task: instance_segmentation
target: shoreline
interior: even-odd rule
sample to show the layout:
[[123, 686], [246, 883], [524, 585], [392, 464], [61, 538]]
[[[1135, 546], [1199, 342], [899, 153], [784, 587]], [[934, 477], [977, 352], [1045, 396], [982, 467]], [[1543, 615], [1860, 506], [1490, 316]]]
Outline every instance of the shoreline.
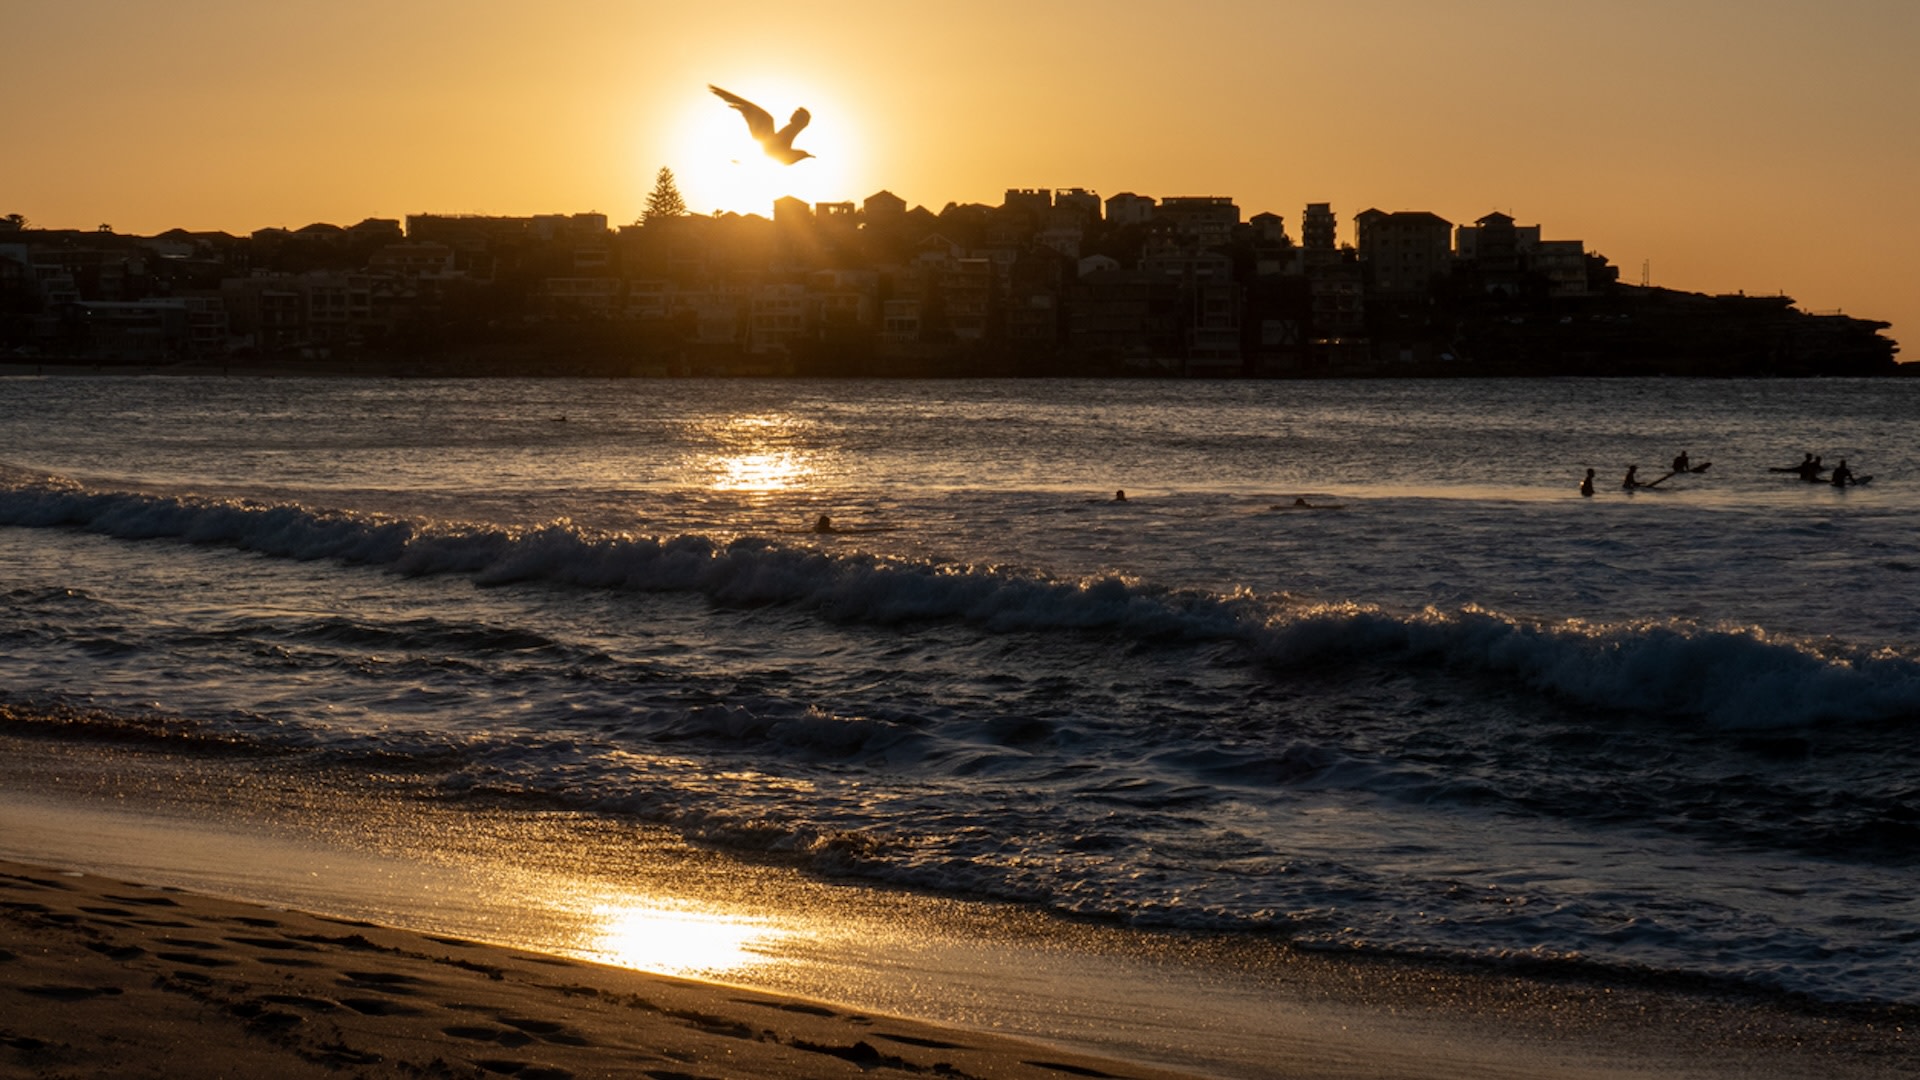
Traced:
[[874, 1069], [959, 1077], [1121, 1076], [1169, 1080], [1186, 1074], [811, 1002], [346, 920], [0, 860], [0, 1075], [144, 1076], [189, 1070], [199, 1075], [352, 1076], [510, 1075], [530, 1080], [592, 1075], [668, 1077], [801, 1077], [855, 1075]]
[[[278, 770], [222, 772], [217, 786], [196, 765], [97, 747], [80, 754], [41, 739], [1, 739], [0, 834], [0, 882], [0, 1001], [0, 1076], [35, 1076], [57, 1038], [9, 1017], [73, 1003], [204, 1028], [199, 1040], [259, 1052], [258, 1015], [298, 1033], [329, 1032], [319, 1042], [266, 1038], [269, 1047], [366, 1044], [362, 1051], [431, 1066], [433, 1060], [521, 1062], [526, 1075], [649, 1075], [594, 1052], [695, 1054], [702, 1068], [659, 1066], [659, 1076], [857, 1076], [879, 1059], [820, 1061], [817, 1046], [937, 1067], [874, 1041], [879, 1016], [918, 1049], [967, 1048], [975, 1064], [948, 1076], [1046, 1075], [1407, 1078], [1894, 1077], [1920, 1069], [1911, 1008], [1831, 1006], [1659, 985], [1629, 976], [1580, 979], [1398, 958], [1325, 955], [1268, 945], [1077, 924], [1022, 908], [815, 880], [587, 822], [439, 811], [421, 804], [329, 794], [324, 810], [336, 833], [285, 809], [311, 790]], [[499, 1054], [499, 1039], [475, 1049], [467, 986], [392, 1030], [343, 1002], [393, 974], [416, 980], [481, 970], [590, 973], [611, 1001], [687, 994], [680, 1009], [735, 1033], [713, 1044], [705, 1028], [569, 995], [551, 981], [505, 988], [488, 978], [492, 1015], [569, 1023], [591, 1046], [563, 1043], [565, 1061], [552, 1065]], [[605, 918], [609, 902], [678, 895], [695, 920]], [[746, 926], [799, 926], [792, 938], [710, 941], [705, 931], [733, 919]], [[242, 918], [290, 919], [300, 912], [295, 944], [265, 945]], [[652, 944], [663, 938], [701, 954], [680, 970]], [[697, 1057], [740, 1040], [753, 1032], [755, 1058]], [[116, 1036], [162, 1062], [178, 1041]], [[587, 1029], [624, 1031], [645, 1019], [653, 1049]], [[763, 1014], [817, 1025], [763, 1036]], [[298, 940], [299, 935], [376, 940], [382, 950]], [[125, 897], [162, 896], [165, 920]], [[266, 993], [334, 1003], [332, 1008], [266, 1000]], [[190, 940], [210, 943], [209, 964], [195, 964]], [[189, 1020], [176, 1018], [185, 997], [201, 1003]], [[1019, 1071], [1042, 1059], [1073, 1068]], [[741, 952], [728, 971], [713, 950]], [[300, 944], [346, 951], [310, 957]], [[17, 958], [54, 965], [32, 975]], [[285, 955], [323, 966], [277, 965]], [[55, 1015], [55, 1035], [76, 1027]]]
[[[1159, 1065], [733, 985], [677, 978], [527, 950], [0, 858], [0, 1077], [177, 1075], [188, 1060], [196, 1075], [514, 1077], [530, 1080], [601, 1076], [666, 1080], [928, 1074], [951, 1078], [1171, 1080], [1236, 1073]], [[1436, 998], [1442, 1033], [1414, 1041], [1384, 1031], [1361, 1039], [1279, 1038], [1262, 1076], [1362, 1080], [1681, 1077], [1888, 1077], [1910, 1075], [1914, 1060], [1901, 1032], [1843, 1032], [1831, 1018], [1788, 1030], [1763, 1010], [1669, 1001], [1671, 995], [1601, 992], [1608, 1016], [1554, 1015], [1565, 1003], [1536, 1001], [1531, 1015], [1507, 1002], [1481, 1018], [1539, 1031], [1498, 1056], [1476, 1056], [1467, 1016], [1500, 999], [1472, 1000], [1478, 978], [1444, 979], [1410, 966], [1399, 974]]]
[[[262, 379], [287, 378], [401, 380], [438, 379], [478, 380], [671, 381], [823, 381], [951, 382], [1045, 380], [1111, 382], [1187, 381], [1196, 377], [1144, 370], [1138, 372], [1045, 375], [905, 373], [901, 374], [833, 374], [748, 371], [679, 373], [644, 371], [614, 373], [562, 372], [536, 366], [501, 370], [451, 370], [442, 362], [395, 356], [333, 361], [289, 361], [235, 363], [185, 362], [176, 364], [40, 362], [0, 362], [0, 378], [176, 377]], [[1343, 369], [1226, 377], [1221, 381], [1244, 382], [1412, 381], [1639, 380], [1692, 379], [1715, 381], [1738, 379], [1790, 381], [1848, 379], [1872, 381], [1920, 377], [1920, 360], [1896, 362], [1889, 371], [1840, 373], [1768, 372], [1752, 374], [1556, 371], [1522, 372], [1485, 368], [1382, 370]]]

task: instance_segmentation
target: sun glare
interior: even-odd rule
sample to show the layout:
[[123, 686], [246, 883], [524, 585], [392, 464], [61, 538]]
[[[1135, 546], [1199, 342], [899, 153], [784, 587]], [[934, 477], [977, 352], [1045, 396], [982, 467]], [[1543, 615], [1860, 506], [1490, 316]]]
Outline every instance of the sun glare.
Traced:
[[727, 491], [780, 491], [801, 487], [814, 471], [804, 444], [807, 422], [786, 413], [735, 416], [722, 424], [714, 424], [706, 432], [717, 445], [715, 451], [704, 458], [700, 466], [710, 476], [712, 489]]
[[858, 172], [852, 118], [835, 102], [810, 88], [746, 85], [729, 88], [764, 106], [782, 127], [795, 109], [806, 106], [813, 118], [793, 144], [817, 156], [786, 166], [766, 156], [749, 134], [739, 113], [703, 88], [683, 106], [668, 160], [660, 163], [674, 172], [678, 187], [690, 210], [697, 214], [730, 212], [770, 217], [775, 200], [789, 195], [809, 203], [857, 201], [872, 193], [849, 188]]
[[584, 951], [596, 960], [639, 970], [682, 976], [719, 976], [770, 962], [768, 949], [797, 932], [764, 920], [721, 911], [705, 910], [688, 902], [638, 899], [596, 905], [592, 912], [591, 940]]

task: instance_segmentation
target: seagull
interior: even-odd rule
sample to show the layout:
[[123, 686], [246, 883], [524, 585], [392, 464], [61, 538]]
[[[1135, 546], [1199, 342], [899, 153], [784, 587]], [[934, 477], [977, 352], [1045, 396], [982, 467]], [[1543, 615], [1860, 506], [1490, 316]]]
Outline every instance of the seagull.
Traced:
[[710, 84], [709, 89], [741, 114], [746, 121], [751, 136], [760, 143], [768, 156], [786, 165], [791, 165], [803, 159], [814, 157], [810, 152], [792, 148], [793, 139], [810, 123], [810, 113], [804, 108], [797, 109], [786, 126], [776, 131], [772, 117], [766, 110], [735, 94]]

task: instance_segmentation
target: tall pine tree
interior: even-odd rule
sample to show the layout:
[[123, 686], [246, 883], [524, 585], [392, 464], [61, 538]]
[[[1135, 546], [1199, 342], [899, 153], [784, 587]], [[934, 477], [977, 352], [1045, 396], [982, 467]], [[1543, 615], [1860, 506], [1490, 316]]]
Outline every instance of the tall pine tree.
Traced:
[[664, 219], [688, 216], [688, 209], [676, 185], [672, 170], [662, 166], [657, 176], [656, 186], [648, 198], [641, 221], [643, 225]]

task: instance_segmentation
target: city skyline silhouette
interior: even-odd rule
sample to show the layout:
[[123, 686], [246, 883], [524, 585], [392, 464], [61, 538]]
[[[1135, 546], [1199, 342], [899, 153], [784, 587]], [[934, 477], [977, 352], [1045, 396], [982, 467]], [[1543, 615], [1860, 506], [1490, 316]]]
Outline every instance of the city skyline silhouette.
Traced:
[[34, 106], [10, 130], [6, 206], [44, 227], [243, 230], [429, 211], [518, 215], [587, 208], [632, 221], [662, 164], [673, 167], [694, 212], [764, 208], [774, 196], [733, 116], [705, 89], [712, 82], [755, 102], [807, 106], [814, 117], [800, 143], [818, 157], [779, 171], [806, 202], [856, 199], [885, 187], [913, 203], [992, 202], [1006, 186], [1227, 196], [1278, 213], [1326, 197], [1348, 206], [1464, 214], [1492, 206], [1599, 243], [1630, 276], [1681, 289], [1794, 295], [1807, 307], [1911, 325], [1920, 314], [1904, 255], [1920, 238], [1904, 204], [1920, 163], [1920, 86], [1906, 60], [1920, 44], [1920, 12], [1891, 0], [1855, 0], [1810, 11], [1713, 2], [1672, 9], [1559, 10], [1489, 0], [1440, 8], [1398, 0], [1333, 9], [1220, 0], [1177, 18], [1090, 18], [1070, 10], [990, 7], [959, 17], [858, 4], [829, 19], [795, 23], [780, 6], [749, 2], [718, 21], [691, 7], [643, 11], [610, 2], [575, 3], [536, 18], [502, 7], [464, 18], [355, 0], [300, 13], [214, 0], [188, 28], [143, 5], [102, 0], [81, 6], [33, 5], [10, 20], [15, 59], [0, 84]]

